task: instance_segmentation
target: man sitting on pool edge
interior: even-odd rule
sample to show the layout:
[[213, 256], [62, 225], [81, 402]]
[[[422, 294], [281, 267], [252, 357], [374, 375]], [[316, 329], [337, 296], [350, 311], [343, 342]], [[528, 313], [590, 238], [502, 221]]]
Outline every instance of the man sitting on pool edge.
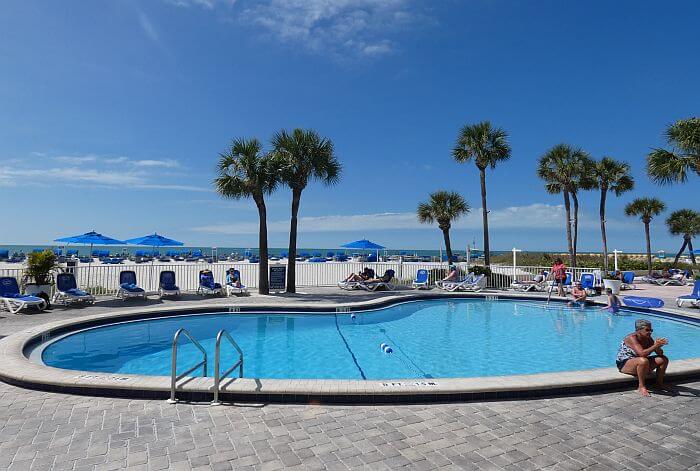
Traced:
[[586, 306], [587, 295], [580, 282], [576, 282], [571, 292], [572, 298], [573, 296], [573, 301], [570, 301], [568, 304], [569, 307], [578, 306]]
[[670, 390], [664, 383], [664, 378], [669, 360], [663, 353], [662, 347], [668, 344], [667, 338], [658, 338], [655, 342], [652, 337], [653, 328], [650, 321], [638, 318], [635, 322], [635, 331], [624, 338], [617, 353], [616, 362], [618, 369], [621, 373], [637, 376], [639, 384], [638, 390], [645, 398], [650, 396], [645, 384], [646, 376], [651, 370], [656, 370], [657, 386], [661, 389]]

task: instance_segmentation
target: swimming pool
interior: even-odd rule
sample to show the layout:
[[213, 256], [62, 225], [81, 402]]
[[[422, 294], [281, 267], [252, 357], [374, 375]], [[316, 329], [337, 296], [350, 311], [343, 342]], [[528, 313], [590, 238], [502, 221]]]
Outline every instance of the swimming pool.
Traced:
[[[634, 329], [634, 320], [643, 317], [652, 319], [655, 336], [669, 337], [670, 343], [665, 349], [672, 360], [699, 357], [698, 327], [692, 324], [630, 311], [614, 316], [597, 308], [569, 308], [564, 305], [520, 300], [443, 299], [412, 301], [370, 311], [318, 314], [290, 313], [212, 313], [143, 320], [96, 327], [67, 335], [41, 347], [40, 358], [46, 365], [70, 370], [164, 376], [170, 375], [172, 337], [178, 328], [184, 327], [203, 345], [213, 364], [215, 336], [220, 329], [227, 329], [245, 354], [245, 377], [289, 379], [360, 379], [456, 378], [512, 375], [579, 370], [614, 366], [615, 353], [622, 338]], [[183, 342], [178, 352], [178, 364], [182, 372], [200, 360], [200, 354], [193, 344]], [[224, 347], [222, 351], [222, 366], [235, 361], [233, 349]], [[394, 352], [386, 353], [379, 347], [387, 343]]]

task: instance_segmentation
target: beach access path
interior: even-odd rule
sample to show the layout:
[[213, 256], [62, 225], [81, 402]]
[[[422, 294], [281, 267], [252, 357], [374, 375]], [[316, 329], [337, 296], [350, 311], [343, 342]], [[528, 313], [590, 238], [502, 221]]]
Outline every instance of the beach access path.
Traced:
[[[161, 400], [136, 400], [77, 396], [26, 390], [0, 382], [0, 469], [141, 470], [170, 469], [174, 470], [377, 469], [435, 469], [528, 470], [542, 469], [589, 470], [629, 469], [676, 470], [700, 470], [700, 380], [678, 384], [678, 396], [654, 393], [652, 398], [642, 398], [633, 390], [557, 398], [420, 405], [311, 405], [241, 404], [211, 407], [206, 404], [169, 404]], [[125, 303], [105, 300], [94, 307], [79, 309], [57, 309], [43, 314], [15, 316], [0, 312], [0, 335], [6, 335], [51, 321], [106, 312]], [[338, 298], [390, 296], [395, 294], [339, 292], [338, 288], [309, 288], [293, 297], [310, 303]], [[246, 302], [290, 301], [287, 296], [252, 296]], [[186, 298], [185, 303], [202, 302], [200, 297]]]

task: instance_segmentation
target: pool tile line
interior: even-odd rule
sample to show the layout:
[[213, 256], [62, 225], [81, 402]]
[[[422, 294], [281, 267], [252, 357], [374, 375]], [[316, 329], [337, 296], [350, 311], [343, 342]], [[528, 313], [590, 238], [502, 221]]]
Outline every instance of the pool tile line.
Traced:
[[358, 361], [354, 353], [350, 347], [343, 333], [341, 332], [338, 321], [338, 314], [336, 313], [334, 317], [336, 329], [346, 348], [348, 352], [349, 352], [354, 363], [363, 380], [367, 379], [365, 374], [358, 362]]

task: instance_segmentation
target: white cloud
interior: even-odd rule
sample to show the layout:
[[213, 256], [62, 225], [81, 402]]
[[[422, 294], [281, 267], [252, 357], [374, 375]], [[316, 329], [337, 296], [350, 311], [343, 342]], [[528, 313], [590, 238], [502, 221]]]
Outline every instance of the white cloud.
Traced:
[[156, 43], [160, 43], [160, 39], [157, 31], [147, 15], [142, 11], [138, 11], [138, 15], [139, 23], [146, 36], [154, 42]]
[[165, 0], [167, 3], [181, 7], [188, 7], [197, 6], [205, 8], [210, 10], [216, 8], [214, 7], [220, 4], [223, 5], [231, 6], [235, 4], [237, 0]]
[[155, 167], [174, 168], [179, 166], [179, 164], [176, 160], [168, 159], [163, 160], [138, 160], [130, 162], [135, 166], [138, 167]]
[[[48, 168], [39, 161], [29, 159], [17, 161], [15, 165], [0, 167], [0, 186], [7, 187], [23, 184], [42, 185], [60, 183], [72, 186], [93, 186], [116, 188], [124, 187], [153, 190], [165, 190], [203, 192], [209, 192], [213, 191], [210, 187], [187, 184], [171, 183], [162, 183], [154, 180], [153, 172], [154, 168], [163, 169], [170, 169], [180, 167], [179, 162], [173, 159], [151, 159], [135, 160], [124, 157], [106, 157], [93, 154], [85, 155], [66, 155], [50, 157], [46, 156], [50, 160], [68, 165]], [[161, 174], [165, 170], [159, 170]]]
[[[388, 230], [429, 229], [434, 230], [436, 226], [419, 223], [414, 212], [392, 213], [384, 213], [345, 215], [334, 215], [315, 217], [300, 217], [299, 222], [299, 232], [331, 232]], [[540, 229], [552, 227], [559, 228], [563, 225], [564, 213], [562, 205], [535, 204], [509, 207], [489, 211], [489, 227], [495, 229]], [[201, 226], [191, 229], [197, 232], [216, 234], [255, 234], [258, 230], [258, 222], [242, 222], [231, 224]], [[452, 229], [481, 229], [481, 209], [476, 209], [453, 224]], [[289, 232], [289, 220], [268, 221], [268, 232]]]
[[88, 155], [84, 156], [59, 156], [53, 157], [50, 159], [60, 162], [71, 164], [82, 164], [88, 162], [93, 162], [97, 160], [97, 156], [93, 155]]

